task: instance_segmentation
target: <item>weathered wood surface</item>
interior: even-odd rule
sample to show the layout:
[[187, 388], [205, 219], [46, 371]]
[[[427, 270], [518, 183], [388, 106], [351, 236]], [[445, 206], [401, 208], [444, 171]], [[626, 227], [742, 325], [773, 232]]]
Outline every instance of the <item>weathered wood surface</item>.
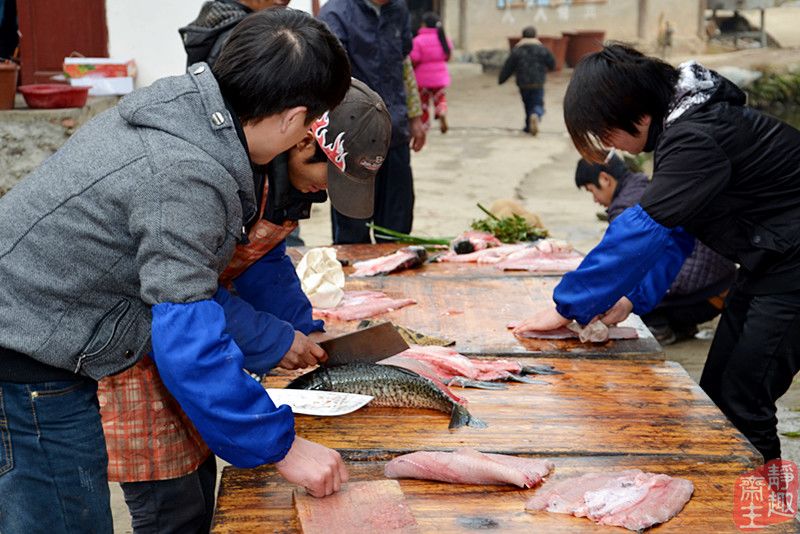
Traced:
[[[387, 320], [423, 333], [455, 340], [455, 349], [464, 354], [489, 355], [520, 355], [561, 357], [643, 359], [663, 358], [663, 350], [638, 317], [632, 316], [626, 324], [638, 328], [640, 339], [611, 341], [604, 343], [581, 343], [577, 340], [536, 340], [516, 338], [507, 327], [510, 322], [525, 319], [538, 309], [552, 305], [552, 292], [559, 279], [538, 277], [474, 278], [469, 279], [408, 277], [390, 277], [347, 279], [346, 290], [379, 290], [394, 298], [414, 298], [417, 304], [374, 317]], [[359, 321], [339, 321], [326, 319], [326, 327], [330, 333], [339, 334], [355, 330]]]
[[[436, 278], [440, 277], [451, 278], [512, 277], [560, 277], [564, 272], [542, 273], [534, 273], [526, 271], [505, 271], [497, 269], [494, 265], [471, 263], [437, 262], [429, 262], [418, 268], [393, 273], [388, 276], [397, 277], [419, 276], [427, 278]], [[337, 251], [337, 258], [345, 262], [344, 273], [349, 276], [354, 270], [353, 263], [375, 258], [392, 253], [401, 248], [408, 246], [407, 244], [383, 243], [379, 244], [334, 245], [333, 246]], [[292, 247], [287, 252], [296, 264], [302, 256], [310, 247]], [[428, 252], [430, 258], [447, 251], [443, 249], [442, 251], [433, 250]]]
[[[493, 532], [588, 533], [624, 533], [624, 529], [596, 525], [587, 519], [543, 512], [534, 514], [524, 511], [525, 502], [536, 490], [521, 490], [513, 487], [458, 485], [416, 480], [400, 480], [406, 501], [423, 532], [442, 534], [487, 531]], [[689, 479], [695, 484], [695, 491], [691, 500], [675, 518], [651, 531], [655, 533], [739, 533], [733, 521], [734, 502], [733, 495], [737, 477], [753, 467], [749, 463], [738, 461], [711, 462], [678, 456], [664, 457], [636, 456], [597, 456], [593, 457], [551, 457], [557, 467], [551, 478], [564, 478], [592, 472], [635, 468]], [[293, 486], [281, 479], [271, 467], [250, 470], [228, 467], [223, 471], [213, 530], [216, 534], [273, 533], [295, 533], [300, 531], [292, 503]], [[351, 480], [379, 480], [383, 478], [383, 462], [357, 462], [348, 465]], [[796, 521], [764, 529], [764, 533], [800, 532]]]
[[[338, 450], [346, 457], [357, 459], [382, 459], [417, 450], [448, 450], [466, 445], [488, 452], [552, 455], [600, 455], [619, 454], [682, 455], [720, 459], [739, 457], [749, 461], [761, 461], [760, 455], [731, 424], [679, 364], [672, 362], [651, 362], [563, 359], [542, 359], [540, 363], [549, 363], [566, 374], [539, 377], [550, 385], [510, 383], [507, 390], [494, 391], [453, 388], [454, 392], [468, 399], [470, 413], [489, 424], [486, 429], [464, 428], [448, 430], [449, 415], [431, 410], [403, 408], [366, 407], [348, 415], [330, 418], [297, 415], [295, 422], [298, 435]], [[290, 376], [270, 376], [265, 381], [266, 387], [284, 387]]]
[[397, 481], [377, 478], [372, 480], [354, 481], [344, 486], [339, 492], [324, 499], [314, 498], [298, 487], [294, 491], [293, 500], [300, 529], [303, 534], [373, 534], [377, 532], [388, 534], [415, 534], [421, 531], [405, 500], [401, 487]]

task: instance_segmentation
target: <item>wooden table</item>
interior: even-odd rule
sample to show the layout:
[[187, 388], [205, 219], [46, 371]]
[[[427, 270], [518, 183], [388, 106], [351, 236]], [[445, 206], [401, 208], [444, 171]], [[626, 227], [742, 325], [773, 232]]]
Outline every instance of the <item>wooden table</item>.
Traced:
[[[737, 431], [678, 363], [568, 359], [542, 359], [540, 363], [549, 363], [566, 374], [541, 377], [551, 385], [511, 383], [506, 390], [494, 391], [453, 388], [454, 392], [468, 399], [470, 413], [488, 423], [487, 429], [464, 428], [448, 430], [449, 415], [431, 410], [366, 407], [354, 413], [334, 418], [296, 416], [296, 434], [340, 451], [347, 459], [382, 460], [415, 450], [450, 450], [464, 445], [487, 452], [571, 456], [642, 454], [657, 456], [685, 455], [714, 460], [740, 459], [745, 462], [761, 462], [761, 456], [743, 436]], [[266, 379], [266, 387], [283, 387], [290, 378], [274, 376]]]
[[[508, 323], [524, 319], [540, 308], [552, 305], [552, 292], [559, 279], [551, 277], [469, 278], [427, 278], [418, 276], [386, 277], [347, 279], [346, 290], [379, 290], [394, 298], [407, 297], [417, 299], [417, 304], [378, 316], [374, 319], [384, 319], [427, 334], [455, 340], [457, 351], [469, 355], [499, 355], [563, 357], [641, 359], [649, 360], [663, 358], [663, 350], [638, 317], [632, 316], [628, 323], [639, 330], [640, 339], [612, 341], [601, 344], [584, 344], [574, 340], [519, 340], [507, 328]], [[326, 328], [333, 334], [355, 331], [358, 321], [326, 320]]]
[[[585, 533], [625, 533], [624, 529], [596, 525], [587, 519], [544, 512], [534, 514], [524, 511], [525, 502], [536, 490], [521, 490], [508, 486], [485, 486], [457, 485], [415, 480], [400, 480], [408, 504], [423, 532], [442, 534], [487, 531], [496, 532]], [[691, 457], [669, 456], [661, 457], [635, 456], [552, 457], [556, 467], [551, 478], [562, 478], [592, 472], [635, 468], [687, 478], [695, 484], [695, 494], [684, 509], [668, 523], [653, 529], [653, 533], [739, 533], [733, 522], [733, 491], [738, 476], [753, 467], [746, 462], [732, 460], [710, 462]], [[292, 485], [284, 482], [270, 466], [251, 470], [227, 467], [223, 472], [213, 527], [213, 533], [298, 533], [299, 529], [292, 503]], [[348, 464], [351, 480], [379, 480], [383, 478], [383, 462], [358, 462]], [[800, 532], [796, 521], [762, 530], [767, 533]]]
[[[505, 271], [498, 269], [493, 265], [472, 263], [438, 262], [430, 262], [416, 269], [411, 269], [391, 274], [392, 277], [408, 277], [419, 276], [427, 278], [472, 278], [491, 277], [495, 278], [536, 276], [541, 277], [560, 277], [563, 273], [558, 272], [550, 273], [533, 273], [526, 271]], [[401, 248], [408, 246], [407, 244], [383, 243], [379, 244], [333, 245], [337, 252], [337, 258], [345, 262], [344, 271], [347, 276], [354, 272], [353, 263], [390, 254]], [[302, 256], [310, 247], [291, 247], [286, 251], [296, 264]], [[428, 253], [430, 259], [446, 249], [440, 251], [433, 250]]]

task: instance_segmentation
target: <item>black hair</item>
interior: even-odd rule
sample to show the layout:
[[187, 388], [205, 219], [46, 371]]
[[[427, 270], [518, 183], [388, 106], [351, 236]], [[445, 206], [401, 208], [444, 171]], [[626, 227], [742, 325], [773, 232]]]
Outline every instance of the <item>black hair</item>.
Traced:
[[537, 35], [537, 31], [535, 27], [533, 26], [527, 26], [522, 30], [522, 34], [523, 38], [535, 38]]
[[600, 172], [606, 172], [619, 182], [628, 171], [628, 169], [623, 160], [614, 153], [605, 163], [593, 163], [583, 159], [579, 160], [576, 168], [575, 177], [575, 185], [579, 188], [592, 184], [598, 187], [600, 186], [599, 178]]
[[314, 140], [315, 152], [304, 162], [307, 164], [311, 164], [324, 163], [329, 161], [329, 158], [316, 140]]
[[448, 61], [452, 53], [439, 16], [433, 12], [427, 12], [423, 14], [423, 23], [426, 28], [436, 28], [439, 40], [446, 57]]
[[620, 129], [633, 135], [638, 133], [637, 125], [645, 115], [649, 115], [655, 125], [662, 121], [674, 92], [679, 75], [675, 68], [657, 58], [649, 57], [626, 45], [616, 43], [605, 46], [601, 51], [585, 56], [576, 66], [564, 98], [564, 117], [567, 128], [574, 144], [583, 157], [589, 161], [600, 162], [606, 153], [599, 146], [612, 129]]
[[306, 106], [308, 123], [341, 102], [350, 87], [350, 64], [345, 50], [325, 24], [302, 11], [286, 8], [263, 10], [249, 15], [235, 27], [212, 69], [219, 84], [222, 95], [230, 104], [242, 123], [254, 122], [296, 106]]

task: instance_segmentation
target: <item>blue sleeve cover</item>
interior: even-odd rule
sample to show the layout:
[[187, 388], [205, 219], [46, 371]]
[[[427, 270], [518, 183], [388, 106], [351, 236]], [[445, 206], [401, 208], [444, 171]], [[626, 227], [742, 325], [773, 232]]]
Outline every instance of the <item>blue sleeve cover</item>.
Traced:
[[657, 223], [638, 204], [626, 210], [610, 224], [601, 242], [586, 256], [577, 270], [566, 274], [553, 293], [557, 311], [564, 317], [574, 319], [582, 324], [586, 324], [597, 315], [608, 311], [623, 295], [633, 296], [640, 310], [646, 308], [659, 291], [664, 279], [669, 278], [669, 282], [658, 296], [659, 301], [679, 270], [685, 258], [680, 255], [685, 248], [675, 247], [673, 234], [678, 235], [681, 244], [687, 235], [682, 229], [670, 229]]
[[286, 247], [285, 240], [234, 280], [234, 285], [239, 296], [253, 306], [256, 310], [269, 313], [289, 323], [297, 330], [305, 334], [316, 331], [324, 331], [323, 321], [313, 319], [311, 304], [301, 288], [301, 284], [290, 258], [285, 253]]
[[660, 303], [680, 271], [684, 262], [692, 253], [696, 239], [679, 227], [671, 229], [671, 237], [662, 255], [654, 266], [634, 289], [626, 295], [633, 305], [633, 312], [640, 315], [650, 312]]
[[152, 307], [152, 334], [153, 356], [162, 380], [194, 424], [209, 447], [220, 457], [238, 467], [250, 467], [277, 462], [284, 458], [293, 443], [295, 435], [293, 414], [288, 406], [276, 407], [260, 384], [243, 370], [244, 356], [232, 339], [226, 332], [225, 314], [219, 304], [209, 299], [185, 304], [160, 303]]
[[281, 320], [269, 313], [256, 311], [251, 305], [243, 300], [232, 295], [225, 288], [219, 288], [213, 299], [223, 308], [226, 322], [226, 330], [232, 337], [245, 356], [245, 368], [259, 374], [265, 374], [278, 364], [294, 342], [295, 330], [291, 324]]

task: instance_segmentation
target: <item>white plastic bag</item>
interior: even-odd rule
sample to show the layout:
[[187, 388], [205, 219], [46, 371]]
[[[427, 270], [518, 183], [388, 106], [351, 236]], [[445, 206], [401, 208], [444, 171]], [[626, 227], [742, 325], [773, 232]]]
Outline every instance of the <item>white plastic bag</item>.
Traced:
[[325, 248], [314, 248], [310, 250], [303, 256], [296, 269], [303, 290], [315, 308], [331, 308], [337, 306], [342, 300], [344, 293], [345, 276], [341, 265], [337, 259], [335, 249], [327, 247]]

